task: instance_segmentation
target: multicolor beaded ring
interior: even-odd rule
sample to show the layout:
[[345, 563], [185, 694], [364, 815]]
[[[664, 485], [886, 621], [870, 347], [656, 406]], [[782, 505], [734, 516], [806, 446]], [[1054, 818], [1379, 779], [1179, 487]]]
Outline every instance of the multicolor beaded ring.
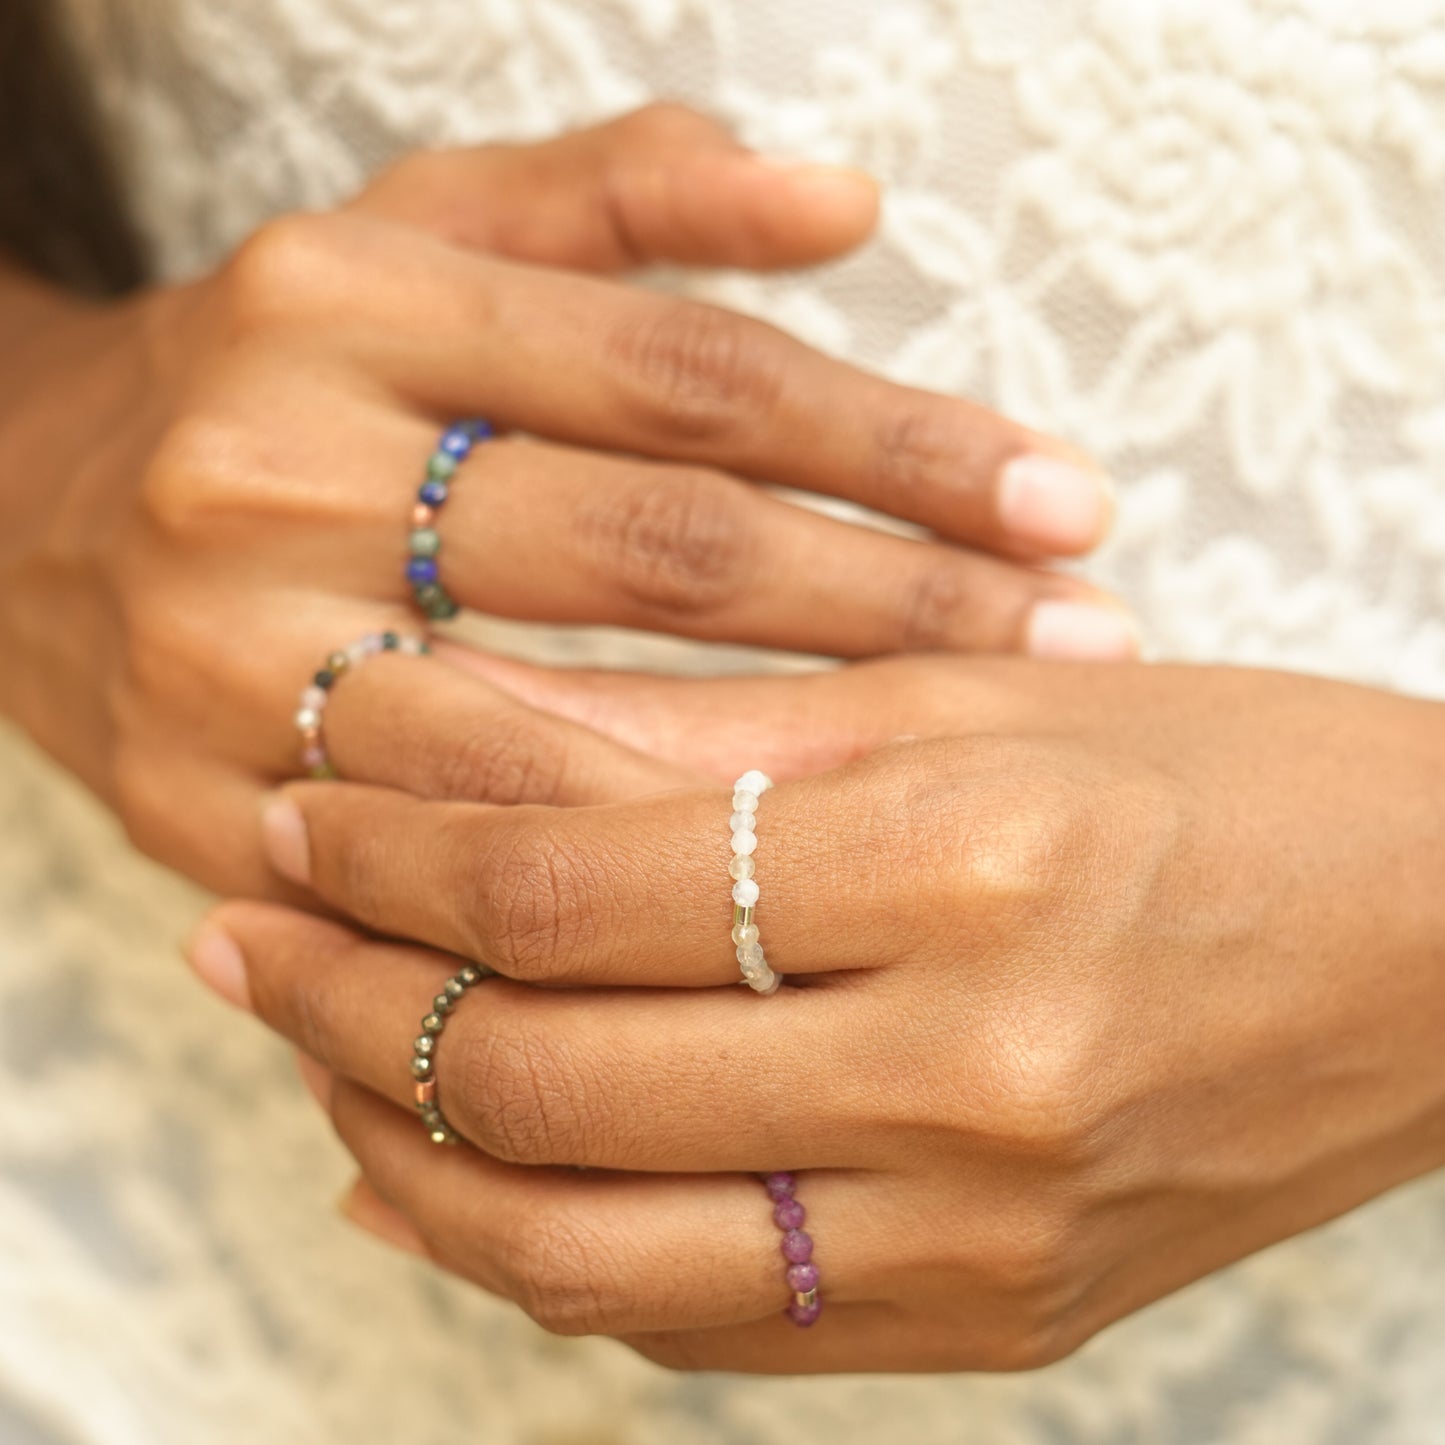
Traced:
[[446, 620], [456, 615], [460, 608], [440, 581], [438, 558], [442, 541], [435, 525], [438, 513], [448, 498], [451, 481], [458, 468], [477, 444], [494, 437], [494, 430], [488, 421], [477, 418], [454, 424], [445, 431], [427, 464], [426, 477], [419, 489], [412, 513], [406, 576], [413, 589], [414, 600], [430, 620]]
[[749, 770], [737, 780], [732, 800], [733, 813], [730, 819], [732, 858], [728, 871], [734, 882], [732, 893], [734, 905], [731, 935], [744, 982], [764, 996], [777, 992], [781, 979], [768, 965], [759, 938], [759, 931], [753, 920], [760, 892], [755, 876], [756, 814], [761, 794], [773, 786], [771, 780], [759, 770]]
[[327, 753], [324, 734], [324, 715], [331, 691], [342, 676], [368, 659], [384, 652], [392, 651], [414, 656], [428, 656], [430, 649], [426, 639], [404, 636], [388, 631], [368, 633], [345, 648], [332, 653], [301, 694], [300, 707], [294, 719], [301, 737], [301, 758], [309, 776], [316, 780], [334, 779], [337, 775]]

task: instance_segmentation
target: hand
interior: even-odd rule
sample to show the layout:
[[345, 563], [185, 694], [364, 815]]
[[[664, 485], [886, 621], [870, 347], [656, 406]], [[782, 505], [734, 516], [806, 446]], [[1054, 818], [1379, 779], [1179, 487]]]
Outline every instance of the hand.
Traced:
[[[1445, 1162], [1445, 943], [1441, 707], [1305, 678], [1226, 670], [1110, 669], [937, 659], [870, 663], [824, 677], [710, 684], [588, 678], [577, 692], [596, 717], [630, 688], [683, 739], [707, 712], [785, 740], [830, 717], [825, 748], [869, 755], [825, 775], [795, 776], [817, 745], [772, 750], [780, 782], [757, 811], [758, 924], [769, 962], [793, 984], [767, 1000], [738, 987], [729, 929], [727, 791], [718, 787], [581, 809], [501, 808], [420, 800], [382, 788], [307, 784], [286, 789], [268, 813], [272, 855], [291, 877], [369, 926], [446, 951], [370, 941], [350, 929], [265, 905], [225, 905], [200, 934], [192, 957], [207, 978], [325, 1067], [317, 1088], [364, 1175], [356, 1217], [523, 1306], [552, 1330], [614, 1334], [667, 1365], [767, 1371], [1010, 1369], [1055, 1360], [1107, 1324], [1198, 1277]], [[435, 1150], [410, 1111], [409, 1041], [457, 954], [503, 971], [467, 994], [448, 1023], [436, 1056], [441, 1107], [476, 1149]], [[826, 1302], [819, 1326], [803, 1333], [786, 1321], [778, 1242], [755, 1172], [798, 1169]]]
[[[1097, 541], [1107, 516], [1103, 479], [1061, 447], [964, 402], [897, 388], [818, 355], [765, 326], [718, 310], [547, 267], [619, 268], [657, 259], [767, 267], [814, 261], [853, 247], [872, 227], [877, 195], [855, 174], [767, 165], [699, 116], [664, 107], [548, 145], [414, 156], [336, 214], [288, 217], [264, 228], [214, 275], [100, 311], [66, 303], [3, 368], [12, 400], [0, 437], [4, 473], [21, 481], [21, 502], [0, 545], [0, 704], [116, 809], [140, 847], [216, 888], [250, 893], [270, 886], [251, 827], [259, 790], [297, 769], [296, 696], [327, 655], [366, 632], [408, 629], [407, 516], [443, 419], [480, 413], [515, 432], [474, 452], [442, 520], [444, 579], [464, 605], [512, 617], [619, 624], [824, 653], [865, 654], [905, 647], [1129, 650], [1129, 623], [1081, 583], [1013, 560], [1079, 552]], [[571, 729], [525, 711], [471, 675], [386, 658], [348, 682], [329, 715], [332, 754], [346, 773], [428, 794], [521, 800], [539, 760], [564, 747]], [[761, 478], [878, 505], [970, 547], [885, 536], [792, 507], [736, 478]], [[688, 778], [616, 747], [605, 768], [640, 791]]]

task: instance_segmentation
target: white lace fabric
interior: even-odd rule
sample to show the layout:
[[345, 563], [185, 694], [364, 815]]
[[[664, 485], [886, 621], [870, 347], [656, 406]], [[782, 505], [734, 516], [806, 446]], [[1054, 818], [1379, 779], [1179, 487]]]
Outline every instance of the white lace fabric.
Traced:
[[[972, 395], [1092, 449], [1121, 481], [1119, 531], [1092, 573], [1133, 601], [1158, 656], [1278, 665], [1445, 696], [1445, 0], [412, 0], [67, 0], [128, 153], [143, 221], [172, 277], [210, 265], [267, 214], [332, 202], [412, 145], [544, 136], [667, 95], [713, 110], [758, 147], [871, 166], [888, 186], [881, 236], [859, 256], [815, 275], [690, 279], [695, 292], [773, 317], [815, 344], [903, 379]], [[166, 958], [194, 898], [129, 855], [110, 825], [8, 739], [0, 767], [0, 947], [0, 1439], [159, 1445], [198, 1441], [750, 1442], [887, 1439], [902, 1419], [914, 1444], [1149, 1445], [1438, 1445], [1445, 1440], [1445, 1308], [1433, 1262], [1445, 1257], [1445, 1180], [1431, 1179], [1208, 1281], [1112, 1330], [1073, 1360], [1029, 1380], [727, 1381], [667, 1377], [606, 1342], [550, 1341], [509, 1309], [350, 1236], [327, 1207], [347, 1172], [274, 1043], [203, 996]]]

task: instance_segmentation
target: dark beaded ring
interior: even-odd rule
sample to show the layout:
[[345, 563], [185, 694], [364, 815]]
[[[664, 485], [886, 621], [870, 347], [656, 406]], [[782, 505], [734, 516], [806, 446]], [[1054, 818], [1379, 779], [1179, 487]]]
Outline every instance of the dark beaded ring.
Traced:
[[447, 1122], [437, 1101], [436, 1054], [438, 1040], [456, 1003], [467, 990], [489, 977], [495, 976], [495, 970], [479, 965], [468, 965], [447, 981], [432, 1002], [432, 1009], [421, 1021], [422, 1032], [414, 1041], [410, 1070], [414, 1084], [415, 1104], [430, 1140], [437, 1145], [456, 1145], [460, 1138]]
[[437, 514], [447, 501], [452, 477], [476, 445], [494, 436], [494, 430], [486, 420], [472, 419], [452, 425], [443, 434], [427, 465], [425, 478], [418, 491], [411, 517], [408, 560], [405, 574], [418, 607], [432, 621], [446, 620], [456, 615], [460, 608], [441, 583], [438, 559], [442, 541], [436, 527]]

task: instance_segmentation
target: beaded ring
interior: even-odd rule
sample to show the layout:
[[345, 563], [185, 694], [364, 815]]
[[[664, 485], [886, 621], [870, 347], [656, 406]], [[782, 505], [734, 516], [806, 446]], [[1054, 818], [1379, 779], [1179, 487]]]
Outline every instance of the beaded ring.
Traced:
[[452, 476], [477, 444], [493, 437], [495, 433], [489, 422], [478, 418], [454, 424], [445, 431], [427, 464], [426, 477], [419, 489], [412, 512], [406, 577], [412, 588], [416, 604], [431, 621], [446, 620], [456, 615], [460, 608], [439, 580], [439, 558], [441, 539], [435, 525], [438, 513], [448, 498]]
[[796, 1184], [795, 1176], [788, 1172], [776, 1172], [764, 1176], [763, 1183], [774, 1204], [773, 1217], [782, 1234], [781, 1251], [788, 1264], [784, 1277], [794, 1298], [785, 1311], [797, 1326], [805, 1328], [814, 1324], [820, 1316], [822, 1306], [818, 1295], [819, 1271], [812, 1261], [813, 1239], [801, 1228], [807, 1216], [804, 1207], [794, 1196]]
[[370, 658], [388, 651], [414, 656], [427, 656], [431, 649], [425, 639], [410, 637], [388, 631], [368, 633], [347, 647], [331, 654], [301, 694], [299, 709], [294, 720], [300, 734], [302, 762], [311, 778], [319, 780], [334, 779], [338, 774], [328, 758], [324, 736], [324, 715], [330, 693], [341, 676]]
[[491, 968], [469, 965], [447, 980], [432, 1002], [432, 1009], [421, 1021], [422, 1032], [414, 1041], [410, 1070], [414, 1083], [415, 1105], [432, 1143], [439, 1145], [456, 1145], [460, 1138], [445, 1119], [437, 1102], [436, 1047], [449, 1015], [466, 990], [496, 974]]
[[759, 931], [753, 920], [760, 891], [755, 878], [756, 816], [760, 795], [773, 786], [771, 780], [759, 770], [749, 770], [737, 780], [732, 800], [733, 812], [730, 819], [732, 859], [728, 870], [732, 878], [733, 920], [731, 935], [744, 982], [761, 995], [767, 996], [777, 991], [782, 979], [768, 966], [759, 938]]

